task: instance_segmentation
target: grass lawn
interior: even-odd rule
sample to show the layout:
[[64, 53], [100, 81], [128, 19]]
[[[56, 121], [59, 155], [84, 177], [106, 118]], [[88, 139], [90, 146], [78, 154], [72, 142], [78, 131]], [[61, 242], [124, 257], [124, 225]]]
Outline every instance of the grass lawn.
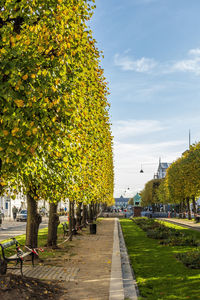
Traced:
[[[190, 269], [183, 265], [183, 263], [177, 260], [175, 256], [176, 253], [188, 251], [194, 249], [194, 247], [186, 246], [166, 246], [160, 245], [158, 240], [147, 238], [146, 233], [130, 220], [122, 219], [120, 221], [129, 255], [136, 278], [139, 289], [140, 295], [139, 299], [158, 300], [171, 299], [177, 299], [181, 300], [190, 299], [196, 300], [200, 299], [200, 270]], [[200, 233], [192, 230], [181, 227], [180, 230], [183, 230], [189, 234], [200, 237]], [[166, 222], [166, 226], [180, 227]]]
[[[51, 258], [58, 257], [62, 255], [63, 251], [65, 251], [71, 247], [71, 244], [67, 243], [62, 244], [62, 246], [58, 249], [53, 249], [45, 247], [45, 246], [47, 242], [48, 227], [45, 228], [41, 229], [40, 229], [38, 233], [38, 247], [44, 249], [44, 252], [40, 252], [39, 250], [39, 255], [40, 259], [46, 259]], [[58, 227], [58, 233], [57, 231], [58, 239], [58, 244], [63, 242], [67, 237], [66, 236], [63, 240], [63, 231], [61, 223]], [[23, 235], [17, 236], [16, 239], [20, 244], [21, 245], [25, 245], [26, 238], [25, 234]], [[15, 246], [13, 246], [6, 249], [6, 252], [8, 256], [9, 256], [15, 253]], [[20, 249], [21, 247], [23, 251], [27, 251], [27, 250], [20, 246]], [[10, 240], [5, 240], [0, 243], [3, 243], [8, 241]], [[37, 260], [35, 263], [37, 264]]]

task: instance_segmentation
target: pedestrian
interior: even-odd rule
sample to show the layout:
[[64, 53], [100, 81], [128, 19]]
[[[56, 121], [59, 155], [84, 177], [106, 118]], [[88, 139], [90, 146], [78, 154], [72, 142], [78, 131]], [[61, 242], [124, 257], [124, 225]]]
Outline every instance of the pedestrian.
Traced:
[[17, 211], [18, 211], [15, 205], [12, 209], [13, 216], [14, 222], [16, 219]]
[[1, 208], [2, 220], [4, 220], [5, 214], [4, 216], [4, 211], [3, 207]]

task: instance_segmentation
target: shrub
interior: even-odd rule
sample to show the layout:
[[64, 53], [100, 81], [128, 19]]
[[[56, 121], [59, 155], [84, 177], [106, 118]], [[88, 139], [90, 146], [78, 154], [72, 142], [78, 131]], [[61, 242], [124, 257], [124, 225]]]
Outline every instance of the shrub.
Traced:
[[176, 256], [183, 264], [190, 268], [195, 269], [200, 269], [200, 251], [199, 249], [195, 249], [195, 250], [183, 253], [178, 253]]

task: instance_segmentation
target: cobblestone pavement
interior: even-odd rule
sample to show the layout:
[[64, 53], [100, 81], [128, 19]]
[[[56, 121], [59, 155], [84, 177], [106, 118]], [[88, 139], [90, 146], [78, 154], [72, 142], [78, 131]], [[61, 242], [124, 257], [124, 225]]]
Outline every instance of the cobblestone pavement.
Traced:
[[[79, 268], [75, 267], [68, 267], [68, 268], [52, 266], [39, 266], [39, 265], [34, 267], [30, 266], [24, 266], [23, 269], [23, 275], [28, 277], [40, 279], [49, 280], [67, 281], [70, 282], [76, 280], [77, 275], [79, 271]], [[21, 274], [19, 269], [15, 270], [14, 270], [9, 269], [10, 273], [14, 274], [19, 275]]]

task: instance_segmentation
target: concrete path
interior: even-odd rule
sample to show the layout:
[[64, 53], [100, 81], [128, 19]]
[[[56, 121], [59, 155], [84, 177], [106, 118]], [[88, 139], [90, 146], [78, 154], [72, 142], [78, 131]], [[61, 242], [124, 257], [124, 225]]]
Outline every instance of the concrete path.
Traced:
[[122, 277], [121, 260], [120, 247], [119, 243], [118, 224], [118, 219], [115, 219], [114, 231], [113, 244], [113, 248], [112, 261], [111, 270], [110, 289], [109, 296], [109, 300], [124, 300], [124, 296], [123, 281]]
[[132, 267], [131, 267], [123, 235], [120, 224], [118, 219], [115, 219], [114, 235], [113, 240], [113, 245], [112, 264], [110, 284], [109, 300], [122, 300], [126, 299], [133, 300], [138, 300], [136, 289], [136, 282], [134, 278]]
[[178, 225], [188, 228], [195, 230], [200, 231], [200, 223], [194, 223], [194, 221], [185, 219], [168, 218], [167, 218], [160, 218], [159, 220], [167, 221], [168, 222]]

